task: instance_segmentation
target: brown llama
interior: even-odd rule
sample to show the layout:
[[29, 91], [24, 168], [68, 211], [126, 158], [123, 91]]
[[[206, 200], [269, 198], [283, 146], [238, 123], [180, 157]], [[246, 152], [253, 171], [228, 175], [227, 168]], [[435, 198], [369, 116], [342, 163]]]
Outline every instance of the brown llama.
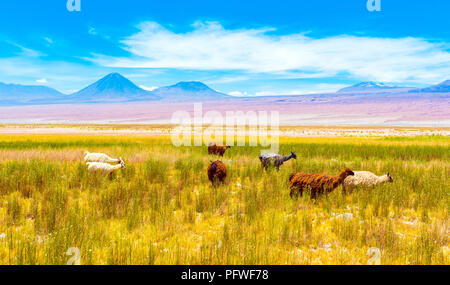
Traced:
[[216, 146], [217, 146], [215, 142], [211, 142], [210, 144], [209, 142], [208, 149], [208, 153], [209, 155], [217, 153], [216, 152]]
[[218, 145], [214, 142], [211, 142], [208, 146], [208, 152], [211, 156], [211, 154], [216, 154], [222, 157], [227, 149], [231, 147], [228, 145]]
[[290, 186], [290, 193], [291, 199], [296, 192], [302, 196], [304, 189], [311, 188], [311, 199], [316, 199], [318, 194], [329, 193], [342, 184], [346, 177], [355, 175], [349, 168], [345, 168], [335, 176], [331, 176], [324, 174], [299, 173], [293, 173], [289, 176]]
[[216, 160], [218, 161], [211, 162], [207, 169], [208, 177], [214, 187], [216, 185], [218, 181], [222, 183], [225, 183], [225, 179], [227, 175], [227, 169], [224, 163], [220, 161]]

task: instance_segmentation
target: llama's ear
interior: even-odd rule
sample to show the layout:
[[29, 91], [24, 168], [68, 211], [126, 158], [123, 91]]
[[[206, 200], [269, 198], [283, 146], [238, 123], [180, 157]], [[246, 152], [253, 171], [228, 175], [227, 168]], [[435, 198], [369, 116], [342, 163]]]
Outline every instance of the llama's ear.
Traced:
[[388, 171], [386, 175], [389, 177], [390, 177], [390, 175]]

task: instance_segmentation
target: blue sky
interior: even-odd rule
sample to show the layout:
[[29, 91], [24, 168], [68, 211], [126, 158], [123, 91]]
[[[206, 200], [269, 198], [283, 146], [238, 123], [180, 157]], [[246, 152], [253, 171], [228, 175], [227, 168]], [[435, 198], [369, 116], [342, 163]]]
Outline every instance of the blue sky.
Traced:
[[381, 12], [368, 12], [365, 0], [301, 1], [253, 1], [215, 0], [201, 1], [81, 0], [81, 12], [69, 12], [66, 8], [66, 0], [46, 0], [26, 1], [2, 0], [0, 8], [0, 82], [47, 85], [68, 94], [78, 90], [111, 72], [120, 72], [142, 87], [149, 89], [174, 84], [179, 81], [201, 81], [222, 92], [235, 95], [265, 95], [327, 92], [362, 81], [380, 81], [400, 85], [423, 86], [436, 83], [450, 78], [450, 2], [443, 0], [413, 1], [401, 0], [381, 0]]

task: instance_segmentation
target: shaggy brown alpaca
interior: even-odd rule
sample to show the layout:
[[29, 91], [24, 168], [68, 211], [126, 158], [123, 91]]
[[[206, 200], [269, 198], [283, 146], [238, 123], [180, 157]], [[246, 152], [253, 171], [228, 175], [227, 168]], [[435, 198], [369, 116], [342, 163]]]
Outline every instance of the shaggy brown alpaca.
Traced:
[[325, 174], [297, 173], [293, 173], [289, 176], [290, 186], [290, 193], [291, 199], [297, 191], [302, 197], [303, 191], [306, 187], [311, 189], [311, 199], [315, 199], [317, 196], [317, 194], [329, 193], [342, 184], [346, 177], [354, 175], [353, 171], [347, 168], [346, 168], [334, 176], [330, 176]]
[[213, 142], [208, 145], [208, 152], [211, 156], [211, 154], [216, 154], [223, 157], [224, 154], [227, 149], [231, 147], [227, 145], [223, 146], [224, 145], [218, 145], [214, 142]]
[[225, 179], [227, 175], [227, 169], [224, 163], [220, 161], [216, 160], [218, 161], [211, 162], [211, 163], [208, 167], [207, 171], [209, 180], [210, 180], [214, 187], [217, 183], [217, 181], [218, 181], [222, 183], [225, 183]]

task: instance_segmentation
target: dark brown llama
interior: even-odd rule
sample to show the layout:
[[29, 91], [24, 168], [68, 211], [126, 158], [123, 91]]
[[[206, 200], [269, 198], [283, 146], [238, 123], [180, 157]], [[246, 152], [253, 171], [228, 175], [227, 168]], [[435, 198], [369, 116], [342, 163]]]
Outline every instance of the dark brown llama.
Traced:
[[208, 153], [209, 155], [217, 153], [216, 152], [216, 146], [217, 146], [215, 142], [211, 142], [210, 144], [209, 142], [208, 149]]
[[329, 193], [342, 184], [346, 177], [355, 175], [349, 168], [345, 168], [335, 176], [331, 176], [324, 174], [299, 173], [293, 173], [289, 176], [290, 186], [290, 194], [291, 198], [296, 194], [300, 194], [301, 197], [304, 189], [311, 188], [311, 199], [315, 199], [319, 193], [319, 196], [325, 192]]
[[208, 152], [211, 156], [212, 153], [213, 155], [216, 154], [222, 157], [227, 149], [231, 147], [228, 145], [218, 145], [214, 142], [211, 142], [208, 146]]
[[208, 177], [214, 187], [218, 183], [216, 182], [225, 183], [225, 179], [227, 175], [227, 169], [224, 163], [220, 161], [216, 160], [218, 161], [211, 162], [207, 169]]

